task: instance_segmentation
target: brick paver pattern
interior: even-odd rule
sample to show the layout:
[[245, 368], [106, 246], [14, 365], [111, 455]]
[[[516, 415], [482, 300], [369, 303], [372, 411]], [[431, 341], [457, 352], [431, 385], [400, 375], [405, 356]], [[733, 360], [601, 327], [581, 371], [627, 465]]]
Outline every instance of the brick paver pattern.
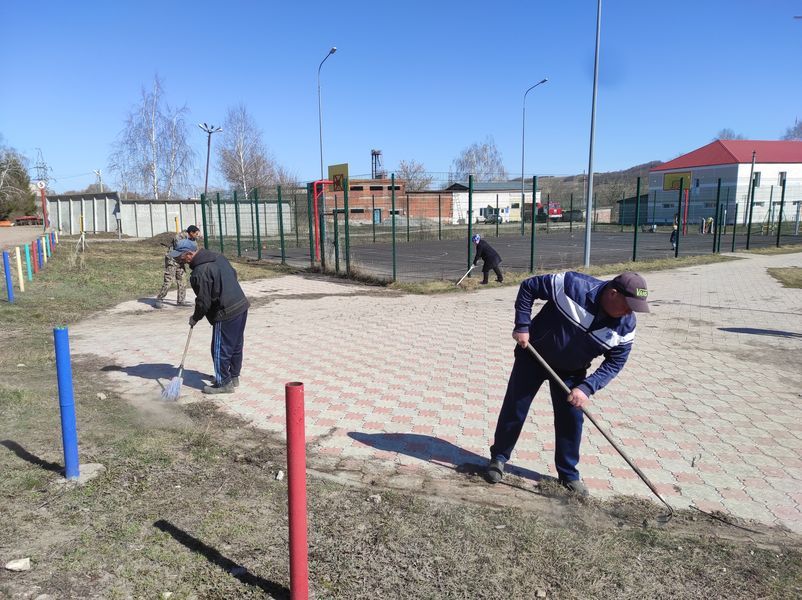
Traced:
[[[512, 318], [516, 287], [493, 287], [474, 293], [418, 296], [313, 277], [287, 276], [243, 284], [254, 303], [247, 325], [242, 385], [235, 394], [213, 398], [226, 410], [259, 427], [284, 435], [284, 383], [301, 380], [305, 388], [309, 466], [368, 482], [380, 475], [388, 485], [416, 489], [435, 479], [462, 478], [453, 468], [464, 463], [484, 464], [512, 362]], [[802, 254], [748, 257], [716, 264], [647, 274], [653, 313], [639, 316], [636, 341], [629, 362], [617, 379], [591, 399], [590, 408], [674, 507], [697, 506], [802, 531], [802, 290], [784, 288], [765, 271], [772, 266], [802, 266]], [[154, 403], [171, 375], [164, 363], [177, 363], [186, 333], [187, 309], [152, 310], [134, 301], [72, 328], [73, 354], [94, 353], [123, 368], [107, 374], [124, 394], [149, 396]], [[581, 473], [594, 495], [632, 494], [652, 499], [651, 493], [588, 421], [582, 447]], [[546, 385], [537, 396], [511, 463], [523, 477], [554, 476], [552, 413]], [[197, 327], [186, 366], [206, 374], [213, 370], [208, 351], [211, 328], [204, 322]], [[199, 385], [185, 385], [183, 402], [200, 399]]]

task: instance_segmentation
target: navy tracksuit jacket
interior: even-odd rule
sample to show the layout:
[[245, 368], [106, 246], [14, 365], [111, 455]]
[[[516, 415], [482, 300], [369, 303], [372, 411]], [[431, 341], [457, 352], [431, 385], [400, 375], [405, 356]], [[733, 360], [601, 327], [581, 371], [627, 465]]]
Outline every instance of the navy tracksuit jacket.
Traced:
[[[577, 387], [590, 396], [605, 386], [621, 371], [630, 353], [635, 333], [636, 321], [634, 313], [618, 318], [608, 316], [601, 308], [600, 298], [607, 282], [575, 272], [530, 277], [522, 283], [515, 304], [515, 332], [529, 331], [531, 344], [560, 376], [569, 388]], [[528, 351], [516, 345], [515, 360], [497, 425], [491, 456], [505, 462], [509, 459], [520, 434], [534, 396], [544, 381], [549, 380], [548, 374]], [[559, 477], [564, 480], [579, 480], [578, 463], [583, 421], [582, 410], [567, 403], [564, 392], [555, 382], [550, 382], [556, 436], [555, 461]], [[592, 360], [603, 355], [605, 361], [590, 375], [586, 374]], [[546, 300], [545, 304], [535, 317], [530, 318], [534, 300]]]

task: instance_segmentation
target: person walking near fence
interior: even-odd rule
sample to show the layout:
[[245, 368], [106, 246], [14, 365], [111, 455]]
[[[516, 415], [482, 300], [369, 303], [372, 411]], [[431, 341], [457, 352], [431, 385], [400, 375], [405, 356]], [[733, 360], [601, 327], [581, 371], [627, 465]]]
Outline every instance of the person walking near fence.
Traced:
[[488, 284], [489, 270], [493, 270], [499, 283], [503, 282], [503, 276], [499, 265], [503, 261], [496, 250], [489, 245], [489, 243], [482, 239], [480, 235], [476, 234], [472, 238], [473, 243], [476, 245], [475, 256], [473, 263], [475, 266], [481, 258], [483, 261], [483, 268], [482, 266], [483, 279], [480, 283], [484, 285]]
[[[532, 277], [521, 283], [515, 304], [515, 322], [512, 336], [516, 341], [515, 358], [506, 393], [498, 419], [486, 474], [488, 481], [494, 484], [502, 480], [506, 463], [510, 458], [523, 427], [533, 398], [549, 374], [526, 349], [529, 342], [572, 391], [568, 397], [557, 383], [549, 381], [554, 414], [556, 470], [561, 484], [576, 494], [588, 495], [577, 468], [584, 416], [581, 408], [587, 404], [591, 395], [606, 386], [622, 369], [627, 361], [635, 335], [636, 321], [633, 312], [649, 312], [647, 287], [643, 277], [633, 272], [625, 272], [607, 283], [576, 271]], [[530, 317], [534, 300], [546, 300], [545, 304], [535, 317]], [[603, 354], [604, 360], [592, 374], [587, 374], [591, 361]]]
[[155, 308], [159, 309], [163, 308], [163, 301], [172, 286], [173, 281], [175, 281], [178, 289], [177, 294], [177, 306], [190, 306], [191, 304], [185, 301], [186, 287], [184, 276], [186, 269], [170, 256], [171, 252], [175, 250], [179, 241], [186, 240], [192, 241], [197, 250], [197, 243], [196, 241], [200, 234], [198, 226], [190, 225], [186, 230], [176, 234], [171, 241], [164, 258], [164, 266], [163, 285], [156, 297]]
[[170, 254], [175, 259], [182, 265], [188, 265], [191, 269], [190, 283], [196, 295], [195, 310], [189, 320], [190, 327], [194, 327], [199, 320], [205, 317], [213, 327], [211, 350], [215, 373], [214, 384], [204, 386], [203, 393], [208, 394], [231, 393], [238, 387], [243, 358], [244, 333], [250, 304], [237, 280], [237, 274], [231, 264], [223, 255], [204, 249], [192, 249], [190, 240], [182, 240]]

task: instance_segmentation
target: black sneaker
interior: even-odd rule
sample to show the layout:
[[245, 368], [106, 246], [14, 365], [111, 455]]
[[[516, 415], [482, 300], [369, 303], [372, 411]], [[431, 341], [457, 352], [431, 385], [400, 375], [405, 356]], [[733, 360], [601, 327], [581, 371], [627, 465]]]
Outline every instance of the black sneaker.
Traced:
[[239, 376], [234, 376], [236, 377], [232, 377], [231, 382], [235, 388], [239, 387], [240, 383], [239, 378]]
[[228, 394], [234, 392], [234, 386], [232, 381], [226, 384], [221, 386], [217, 385], [210, 385], [204, 386], [202, 392], [205, 394]]
[[488, 281], [482, 281], [481, 280], [480, 285], [487, 285], [488, 283]]
[[560, 484], [571, 492], [578, 496], [585, 497], [589, 496], [589, 492], [585, 484], [581, 479], [573, 480], [568, 480], [560, 479]]
[[497, 459], [491, 459], [488, 464], [485, 475], [488, 482], [495, 484], [501, 481], [503, 477], [505, 467], [504, 463]]

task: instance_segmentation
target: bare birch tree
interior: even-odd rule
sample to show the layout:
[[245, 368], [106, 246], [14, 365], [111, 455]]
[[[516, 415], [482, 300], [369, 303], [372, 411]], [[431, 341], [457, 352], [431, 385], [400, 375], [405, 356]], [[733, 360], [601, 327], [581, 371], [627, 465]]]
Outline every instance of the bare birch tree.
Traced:
[[396, 172], [397, 178], [405, 182], [405, 186], [408, 191], [422, 191], [429, 187], [433, 180], [432, 176], [426, 172], [424, 165], [414, 160], [407, 161], [403, 160], [399, 162]]
[[488, 136], [483, 143], [475, 143], [464, 149], [453, 162], [451, 174], [451, 179], [455, 181], [465, 181], [471, 173], [477, 181], [502, 181], [507, 179], [508, 175], [503, 165], [501, 154], [497, 148], [492, 137]]
[[21, 211], [32, 215], [35, 208], [34, 196], [30, 189], [30, 180], [26, 167], [26, 158], [13, 149], [0, 145], [0, 219], [6, 219], [12, 212]]
[[185, 105], [177, 109], [172, 108], [164, 99], [163, 85], [159, 77], [155, 75], [151, 89], [142, 88], [140, 103], [132, 108], [116, 143], [110, 161], [110, 165], [123, 189], [150, 195], [154, 199], [169, 200], [186, 189], [194, 160], [194, 154], [188, 142], [185, 118], [189, 111]]
[[223, 138], [217, 149], [221, 171], [226, 181], [234, 188], [242, 191], [247, 196], [253, 189], [274, 184], [277, 178], [276, 168], [262, 141], [262, 133], [243, 103], [228, 110], [223, 126]]

